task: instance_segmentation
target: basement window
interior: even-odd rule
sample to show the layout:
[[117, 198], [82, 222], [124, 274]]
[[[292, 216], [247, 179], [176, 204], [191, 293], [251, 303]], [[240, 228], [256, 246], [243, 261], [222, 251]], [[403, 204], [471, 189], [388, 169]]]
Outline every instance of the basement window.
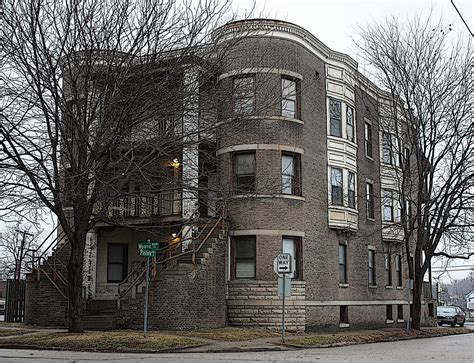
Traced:
[[397, 307], [397, 319], [398, 321], [402, 321], [404, 320], [403, 311], [403, 306], [402, 304], [398, 304]]
[[387, 323], [393, 323], [393, 310], [392, 305], [386, 305], [386, 319]]
[[349, 326], [348, 311], [348, 306], [340, 306], [340, 327], [345, 327]]

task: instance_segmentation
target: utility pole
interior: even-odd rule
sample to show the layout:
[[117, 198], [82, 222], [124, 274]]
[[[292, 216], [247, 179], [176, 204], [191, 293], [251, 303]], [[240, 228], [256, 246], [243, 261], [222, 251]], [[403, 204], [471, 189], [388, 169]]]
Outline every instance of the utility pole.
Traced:
[[[34, 235], [24, 230], [15, 229], [15, 232], [20, 233], [22, 234], [22, 238], [20, 247], [20, 251], [16, 263], [15, 270], [15, 274], [14, 278], [18, 281], [20, 281], [21, 277], [21, 267], [22, 261], [24, 257], [24, 250], [26, 239], [26, 235], [33, 237]], [[19, 282], [18, 285], [19, 287]]]

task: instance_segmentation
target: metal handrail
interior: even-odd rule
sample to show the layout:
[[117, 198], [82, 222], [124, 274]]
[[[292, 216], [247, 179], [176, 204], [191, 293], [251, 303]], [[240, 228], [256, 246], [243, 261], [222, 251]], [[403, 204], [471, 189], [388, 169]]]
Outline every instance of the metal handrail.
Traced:
[[[129, 292], [133, 286], [140, 283], [140, 276], [145, 274], [146, 266], [138, 265], [118, 284], [118, 298], [119, 300]], [[185, 226], [191, 222], [196, 221], [200, 214], [197, 208], [191, 215], [186, 223], [183, 224], [178, 232], [176, 237], [182, 236]], [[176, 250], [180, 246], [181, 246], [185, 239], [181, 239], [179, 243], [168, 246], [160, 250], [164, 257], [164, 252], [168, 252]], [[126, 284], [131, 277], [138, 272], [140, 271], [138, 278], [132, 281], [128, 288], [127, 288], [123, 294], [120, 291], [122, 285]]]
[[[183, 256], [193, 254], [192, 261], [195, 265], [195, 255], [198, 253], [217, 227], [223, 220], [225, 216], [221, 215], [214, 223], [212, 227], [201, 242], [196, 250], [195, 240], [201, 237], [206, 229], [214, 219], [208, 220], [200, 233], [196, 237], [192, 238], [193, 242], [193, 249], [186, 251], [181, 251], [181, 253], [166, 258], [162, 258], [167, 255], [164, 252], [175, 250], [183, 244], [183, 242], [190, 239], [181, 239], [177, 244], [170, 245], [163, 249], [160, 249], [161, 259], [155, 262], [157, 264], [161, 266], [158, 274], [162, 272], [166, 262], [176, 259]], [[135, 286], [143, 281], [147, 266], [137, 265], [118, 286], [118, 306], [120, 306], [120, 300]], [[140, 271], [138, 276], [132, 282], [123, 293], [120, 292], [120, 288], [135, 272]], [[182, 235], [185, 225], [184, 223], [179, 232]], [[223, 209], [221, 206], [216, 213]], [[199, 216], [199, 213], [192, 213], [195, 214]]]

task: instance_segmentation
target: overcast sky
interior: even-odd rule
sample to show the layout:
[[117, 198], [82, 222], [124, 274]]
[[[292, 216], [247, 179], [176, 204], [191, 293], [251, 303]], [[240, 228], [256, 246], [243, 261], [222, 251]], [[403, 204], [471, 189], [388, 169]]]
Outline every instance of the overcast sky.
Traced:
[[[372, 22], [382, 22], [385, 17], [395, 16], [402, 21], [418, 15], [427, 16], [432, 12], [434, 18], [442, 20], [445, 25], [452, 24], [453, 30], [468, 41], [470, 36], [468, 31], [452, 4], [450, 0], [368, 0], [362, 1], [350, 0], [256, 0], [255, 15], [288, 21], [303, 27], [332, 49], [348, 54], [356, 60], [360, 61], [353, 43], [352, 37], [355, 33], [357, 27]], [[474, 1], [454, 0], [454, 3], [463, 16], [472, 31], [474, 31]], [[474, 257], [467, 261], [453, 261], [450, 265], [464, 265], [464, 267], [456, 267], [465, 271], [450, 272], [441, 276], [446, 282], [453, 278], [463, 278], [468, 275], [470, 266], [474, 266]], [[253, 0], [235, 0], [234, 8], [243, 14], [253, 5]], [[433, 276], [439, 276], [438, 271]]]
[[[351, 36], [358, 25], [363, 25], [368, 22], [381, 21], [387, 16], [395, 16], [402, 20], [417, 15], [428, 15], [432, 10], [435, 17], [442, 17], [445, 24], [453, 24], [453, 31], [460, 31], [467, 37], [468, 31], [449, 0], [367, 0], [361, 1], [353, 0], [255, 0], [256, 6], [255, 14], [292, 22], [306, 29], [332, 49], [346, 53], [357, 59]], [[457, 7], [472, 30], [474, 30], [473, 0], [453, 0]], [[243, 13], [251, 6], [253, 0], [235, 0], [234, 7]]]
[[[351, 38], [358, 25], [362, 26], [368, 22], [381, 21], [387, 16], [396, 16], [402, 20], [417, 14], [426, 15], [433, 11], [434, 16], [441, 17], [446, 24], [452, 24], [453, 30], [459, 32], [468, 39], [468, 32], [456, 11], [449, 0], [399, 0], [395, 1], [375, 0], [367, 0], [363, 1], [351, 0], [255, 0], [256, 4], [255, 15], [289, 21], [305, 28], [331, 48], [345, 53], [358, 60]], [[472, 30], [474, 29], [473, 1], [459, 0], [453, 0]], [[234, 8], [244, 14], [251, 6], [253, 0], [234, 0]], [[469, 271], [451, 273], [451, 277], [458, 278], [465, 277]], [[474, 265], [474, 258], [470, 259], [465, 265]], [[0, 230], [4, 228], [0, 222]], [[459, 265], [460, 261], [454, 264]]]

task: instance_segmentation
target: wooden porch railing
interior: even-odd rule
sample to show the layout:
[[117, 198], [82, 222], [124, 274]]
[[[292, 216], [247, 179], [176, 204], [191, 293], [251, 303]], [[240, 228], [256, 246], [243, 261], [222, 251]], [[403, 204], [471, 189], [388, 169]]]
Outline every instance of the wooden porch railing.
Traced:
[[[176, 190], [170, 190], [157, 193], [142, 193], [135, 195], [126, 195], [115, 199], [107, 206], [103, 206], [99, 201], [94, 209], [94, 213], [98, 214], [103, 213], [106, 218], [143, 218], [159, 216], [163, 217], [168, 216], [180, 215], [182, 210], [182, 193]], [[101, 210], [106, 207], [105, 211]]]

